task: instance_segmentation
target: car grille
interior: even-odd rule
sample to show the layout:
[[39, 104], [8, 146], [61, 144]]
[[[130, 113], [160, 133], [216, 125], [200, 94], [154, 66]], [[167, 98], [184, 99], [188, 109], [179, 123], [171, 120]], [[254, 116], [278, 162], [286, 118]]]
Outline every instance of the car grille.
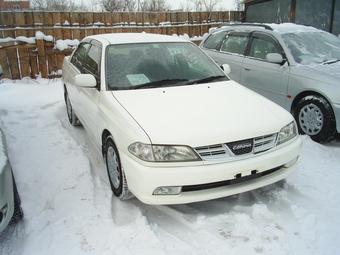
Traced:
[[199, 156], [204, 160], [221, 160], [221, 161], [230, 159], [231, 160], [238, 156], [249, 156], [263, 152], [275, 147], [277, 134], [272, 134], [268, 135], [244, 140], [205, 146], [198, 147], [194, 149]]

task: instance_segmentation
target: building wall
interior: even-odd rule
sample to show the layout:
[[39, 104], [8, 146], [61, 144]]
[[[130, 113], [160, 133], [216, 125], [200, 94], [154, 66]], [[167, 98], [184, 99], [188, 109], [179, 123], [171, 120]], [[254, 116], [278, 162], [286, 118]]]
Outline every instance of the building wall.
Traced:
[[297, 0], [296, 5], [295, 22], [299, 24], [304, 24], [312, 26], [326, 31], [330, 31], [331, 27], [332, 10], [333, 0]]
[[29, 9], [30, 5], [29, 6], [29, 1], [8, 1], [0, 0], [0, 10], [10, 10], [17, 9], [15, 10]]
[[277, 23], [290, 22], [291, 0], [271, 0], [273, 1], [268, 1], [252, 4], [246, 5], [246, 22]]
[[340, 0], [250, 0], [245, 3], [246, 17], [247, 22], [281, 23], [286, 22], [294, 22], [300, 24], [310, 25], [323, 30], [331, 32], [336, 35], [340, 35]]
[[333, 20], [332, 33], [336, 35], [340, 36], [340, 0], [336, 0], [335, 5], [334, 16]]

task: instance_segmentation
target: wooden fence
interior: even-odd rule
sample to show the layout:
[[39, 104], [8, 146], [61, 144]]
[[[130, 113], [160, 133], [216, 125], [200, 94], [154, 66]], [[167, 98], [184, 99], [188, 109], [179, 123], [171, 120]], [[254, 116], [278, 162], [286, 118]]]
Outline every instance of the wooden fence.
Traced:
[[[40, 72], [42, 78], [49, 78], [60, 76], [60, 72], [64, 56], [71, 54], [72, 49], [60, 51], [54, 48], [57, 40], [80, 40], [89, 35], [105, 33], [144, 32], [169, 35], [176, 34], [181, 35], [186, 34], [191, 38], [197, 36], [201, 36], [208, 32], [211, 27], [215, 27], [224, 22], [233, 21], [243, 21], [244, 12], [180, 12], [158, 13], [135, 13], [121, 12], [117, 13], [99, 12], [81, 12], [77, 13], [69, 12], [38, 12], [34, 11], [20, 12], [9, 11], [5, 12], [0, 12], [0, 63], [4, 70], [4, 74], [3, 78], [18, 79], [28, 76], [35, 79]], [[54, 39], [52, 41], [44, 40], [35, 40], [36, 32], [41, 32], [45, 35]]]

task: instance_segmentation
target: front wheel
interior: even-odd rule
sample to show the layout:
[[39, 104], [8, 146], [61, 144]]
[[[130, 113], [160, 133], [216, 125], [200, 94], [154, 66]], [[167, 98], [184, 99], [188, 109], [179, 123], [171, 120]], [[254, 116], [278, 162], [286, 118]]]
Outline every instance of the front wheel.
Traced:
[[126, 178], [121, 164], [120, 159], [117, 148], [114, 143], [112, 137], [108, 137], [106, 143], [105, 158], [108, 176], [111, 188], [115, 196], [122, 200], [125, 200], [131, 198], [132, 196], [128, 189]]
[[320, 96], [308, 96], [301, 99], [298, 103], [296, 107], [294, 112], [294, 116], [298, 125], [300, 135], [301, 134], [306, 134], [310, 136], [312, 140], [322, 143], [331, 140], [334, 136], [336, 131], [335, 126], [335, 119], [333, 111], [331, 106], [328, 101], [324, 98]]

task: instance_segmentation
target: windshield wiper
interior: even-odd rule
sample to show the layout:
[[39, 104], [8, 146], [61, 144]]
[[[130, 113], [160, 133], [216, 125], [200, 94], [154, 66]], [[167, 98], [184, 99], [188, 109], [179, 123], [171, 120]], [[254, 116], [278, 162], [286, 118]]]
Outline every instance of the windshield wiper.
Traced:
[[133, 89], [148, 88], [166, 87], [171, 86], [177, 85], [179, 83], [185, 82], [189, 80], [187, 79], [162, 79], [164, 80], [160, 80], [151, 82], [138, 85], [130, 87], [129, 89]]
[[218, 81], [224, 79], [222, 80], [227, 79], [225, 80], [229, 79], [225, 76], [222, 75], [218, 76], [212, 76], [205, 78], [193, 81], [186, 83], [188, 85], [193, 84], [208, 83], [214, 81]]
[[321, 64], [325, 65], [332, 64], [340, 61], [340, 59], [334, 59], [332, 60], [325, 61]]

